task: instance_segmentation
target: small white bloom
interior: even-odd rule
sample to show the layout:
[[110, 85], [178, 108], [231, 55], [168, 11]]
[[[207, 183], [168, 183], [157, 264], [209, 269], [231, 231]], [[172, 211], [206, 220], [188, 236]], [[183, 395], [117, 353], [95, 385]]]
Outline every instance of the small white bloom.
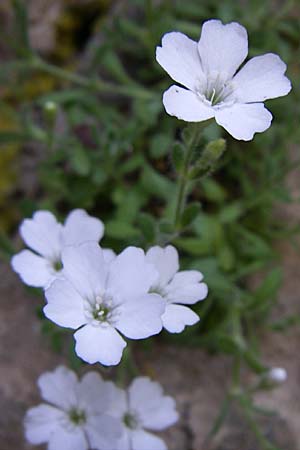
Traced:
[[165, 309], [165, 301], [157, 294], [148, 294], [150, 286], [156, 282], [157, 272], [151, 264], [147, 263], [143, 250], [133, 247], [129, 247], [109, 262], [105, 261], [102, 249], [94, 241], [76, 246], [65, 247], [62, 252], [63, 272], [64, 279], [56, 279], [46, 291], [47, 304], [44, 309], [45, 316], [60, 326], [78, 329], [74, 335], [76, 342], [75, 350], [78, 356], [90, 363], [100, 362], [105, 365], [115, 365], [119, 363], [126, 343], [118, 331], [127, 337], [133, 339], [143, 339], [160, 332], [162, 328], [162, 322], [161, 317]]
[[59, 223], [51, 212], [45, 211], [38, 211], [34, 214], [32, 219], [25, 219], [20, 226], [20, 233], [24, 241], [33, 251], [27, 250], [23, 250], [12, 258], [11, 264], [15, 272], [19, 274], [24, 283], [30, 286], [46, 288], [55, 278], [60, 277], [62, 264], [61, 261], [61, 253], [64, 246], [80, 244], [86, 241], [94, 241], [98, 242], [103, 236], [104, 228], [102, 221], [94, 217], [90, 216], [82, 209], [75, 209], [68, 215], [64, 224]]
[[173, 85], [163, 94], [163, 102], [167, 113], [188, 122], [198, 122], [213, 118], [235, 138], [239, 140], [251, 140], [255, 132], [263, 132], [270, 126], [272, 119], [271, 113], [265, 108], [263, 103], [266, 99], [270, 99], [286, 95], [291, 89], [291, 83], [284, 75], [287, 67], [278, 55], [270, 53], [252, 58], [237, 72], [238, 68], [244, 61], [248, 53], [248, 40], [246, 28], [235, 22], [224, 25], [218, 20], [210, 20], [203, 23], [201, 37], [198, 43], [179, 32], [173, 32], [165, 34], [162, 39], [162, 47], [157, 47], [156, 58], [158, 62], [174, 80], [188, 89]]
[[168, 450], [163, 440], [148, 431], [160, 431], [176, 423], [179, 417], [176, 408], [174, 399], [168, 396], [164, 396], [162, 387], [157, 383], [152, 381], [146, 377], [139, 377], [134, 379], [129, 388], [125, 391], [114, 386], [114, 399], [110, 411], [111, 415], [121, 420], [123, 424], [123, 434], [114, 450]]
[[180, 304], [190, 305], [195, 304], [197, 301], [202, 300], [206, 297], [208, 292], [207, 285], [202, 282], [203, 276], [201, 272], [194, 270], [179, 271], [179, 263], [178, 252], [174, 247], [170, 245], [164, 248], [157, 246], [150, 248], [146, 254], [146, 260], [154, 265], [159, 273], [159, 277], [155, 284], [151, 285], [151, 292], [157, 292], [166, 300], [167, 304], [165, 312], [162, 317], [163, 324], [164, 328], [173, 333], [178, 333], [182, 332], [186, 325], [193, 325], [199, 321], [199, 316], [189, 308]]
[[33, 444], [37, 445], [48, 442], [48, 450], [87, 450], [93, 448], [104, 450], [110, 450], [115, 447], [117, 441], [120, 437], [122, 432], [121, 422], [107, 413], [114, 398], [113, 384], [109, 382], [104, 382], [99, 374], [95, 372], [89, 372], [79, 381], [75, 373], [62, 366], [51, 372], [47, 372], [39, 377], [38, 382], [42, 398], [47, 402], [28, 410], [25, 417], [25, 434], [28, 441]]
[[279, 384], [285, 382], [287, 379], [287, 371], [283, 368], [279, 367], [275, 367], [271, 369], [270, 370], [268, 373], [268, 379], [271, 381]]

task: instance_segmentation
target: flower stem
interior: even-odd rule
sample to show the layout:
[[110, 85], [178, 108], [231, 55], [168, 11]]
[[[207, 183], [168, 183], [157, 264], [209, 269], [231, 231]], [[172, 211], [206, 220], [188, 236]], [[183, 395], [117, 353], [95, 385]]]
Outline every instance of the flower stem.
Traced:
[[185, 205], [187, 192], [188, 178], [189, 167], [193, 153], [194, 147], [198, 140], [200, 134], [202, 130], [202, 126], [198, 124], [192, 124], [191, 131], [189, 139], [186, 145], [182, 169], [180, 174], [178, 186], [178, 193], [175, 212], [175, 217], [174, 224], [176, 230], [180, 227], [180, 221], [183, 210]]
[[132, 86], [127, 86], [119, 85], [104, 81], [98, 78], [96, 79], [90, 79], [82, 75], [76, 74], [52, 64], [44, 61], [38, 57], [33, 57], [28, 63], [30, 68], [47, 73], [55, 77], [68, 81], [84, 88], [89, 89], [103, 93], [107, 92], [140, 99], [148, 100], [156, 96], [156, 93], [142, 87]]
[[213, 424], [213, 425], [205, 439], [203, 445], [203, 449], [207, 448], [212, 438], [218, 433], [222, 426], [228, 414], [229, 409], [231, 402], [231, 397], [229, 393], [227, 393], [224, 399], [219, 412]]
[[245, 418], [249, 426], [256, 438], [262, 449], [263, 450], [280, 450], [279, 448], [270, 443], [270, 441], [264, 436], [253, 417], [251, 412], [248, 406], [241, 401], [240, 403], [244, 411]]

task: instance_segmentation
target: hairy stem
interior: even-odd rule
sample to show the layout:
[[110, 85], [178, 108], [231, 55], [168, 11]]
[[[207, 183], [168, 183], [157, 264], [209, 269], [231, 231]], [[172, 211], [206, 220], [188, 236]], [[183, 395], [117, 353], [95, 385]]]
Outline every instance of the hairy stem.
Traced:
[[193, 128], [189, 140], [186, 144], [182, 170], [181, 171], [178, 183], [178, 193], [175, 212], [175, 217], [174, 221], [175, 229], [178, 229], [180, 225], [180, 221], [183, 210], [185, 205], [187, 192], [188, 178], [188, 174], [191, 160], [193, 153], [194, 147], [197, 142], [199, 138], [199, 134], [203, 128], [201, 126], [193, 124]]

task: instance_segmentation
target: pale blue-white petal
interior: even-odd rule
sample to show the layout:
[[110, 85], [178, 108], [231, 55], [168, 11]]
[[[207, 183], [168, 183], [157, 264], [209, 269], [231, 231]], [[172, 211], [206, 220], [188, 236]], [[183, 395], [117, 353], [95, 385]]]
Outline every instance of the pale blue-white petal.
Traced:
[[270, 127], [272, 120], [272, 114], [266, 109], [262, 103], [253, 103], [249, 104], [235, 104], [230, 107], [226, 107], [216, 110], [216, 122], [224, 128], [225, 128], [228, 133], [232, 135], [235, 139], [247, 141], [252, 140], [255, 133], [265, 131]]
[[178, 118], [187, 122], [198, 122], [205, 121], [209, 119], [214, 117], [215, 113], [213, 108], [202, 101], [198, 95], [191, 91], [180, 87], [173, 84], [168, 90], [164, 92], [163, 97], [163, 103], [166, 111], [169, 115], [174, 116]]

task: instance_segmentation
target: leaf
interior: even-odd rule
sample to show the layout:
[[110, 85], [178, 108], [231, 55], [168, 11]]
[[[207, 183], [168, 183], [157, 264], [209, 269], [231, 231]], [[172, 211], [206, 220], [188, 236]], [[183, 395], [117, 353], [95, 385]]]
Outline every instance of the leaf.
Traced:
[[218, 215], [219, 217], [220, 222], [224, 224], [232, 223], [236, 221], [241, 217], [244, 212], [244, 208], [241, 202], [237, 201], [228, 204], [221, 209]]
[[196, 202], [192, 203], [190, 203], [185, 209], [182, 215], [181, 220], [181, 225], [183, 228], [188, 226], [195, 220], [198, 215], [200, 211], [201, 206], [200, 203]]
[[219, 264], [222, 269], [227, 272], [232, 270], [234, 268], [235, 264], [235, 259], [236, 261], [235, 255], [231, 247], [225, 243], [225, 244], [220, 247], [217, 253], [217, 256]]
[[213, 202], [218, 203], [223, 203], [226, 199], [228, 195], [224, 188], [218, 182], [211, 178], [205, 178], [201, 180], [201, 185], [204, 192], [205, 197]]
[[156, 196], [165, 200], [169, 202], [170, 198], [174, 196], [175, 187], [173, 183], [169, 179], [155, 171], [153, 168], [148, 165], [146, 165], [143, 172], [141, 180], [142, 187], [146, 190], [147, 193]]
[[145, 238], [148, 243], [151, 243], [155, 241], [156, 233], [156, 224], [154, 219], [150, 214], [142, 213], [140, 214], [139, 214], [137, 222], [139, 227], [141, 230]]
[[185, 149], [184, 150], [184, 146], [179, 142], [175, 142], [173, 145], [172, 150], [172, 159], [174, 166], [178, 173], [179, 172], [180, 172], [183, 166]]
[[150, 145], [150, 149], [149, 149], [151, 157], [157, 159], [167, 155], [170, 150], [172, 143], [171, 137], [168, 135], [164, 133], [157, 133], [152, 139]]
[[130, 224], [129, 223], [116, 220], [111, 220], [106, 223], [105, 229], [106, 233], [106, 235], [109, 237], [117, 239], [126, 240], [124, 239], [134, 238], [138, 237], [140, 234], [139, 230]]
[[211, 243], [206, 240], [207, 239], [195, 238], [190, 237], [188, 238], [178, 238], [174, 240], [174, 243], [178, 248], [187, 252], [191, 255], [198, 256], [207, 255], [211, 253]]
[[78, 144], [77, 144], [72, 147], [72, 148], [70, 152], [70, 161], [74, 171], [80, 175], [85, 176], [89, 174], [91, 169], [91, 162], [88, 155], [88, 151], [85, 148]]

